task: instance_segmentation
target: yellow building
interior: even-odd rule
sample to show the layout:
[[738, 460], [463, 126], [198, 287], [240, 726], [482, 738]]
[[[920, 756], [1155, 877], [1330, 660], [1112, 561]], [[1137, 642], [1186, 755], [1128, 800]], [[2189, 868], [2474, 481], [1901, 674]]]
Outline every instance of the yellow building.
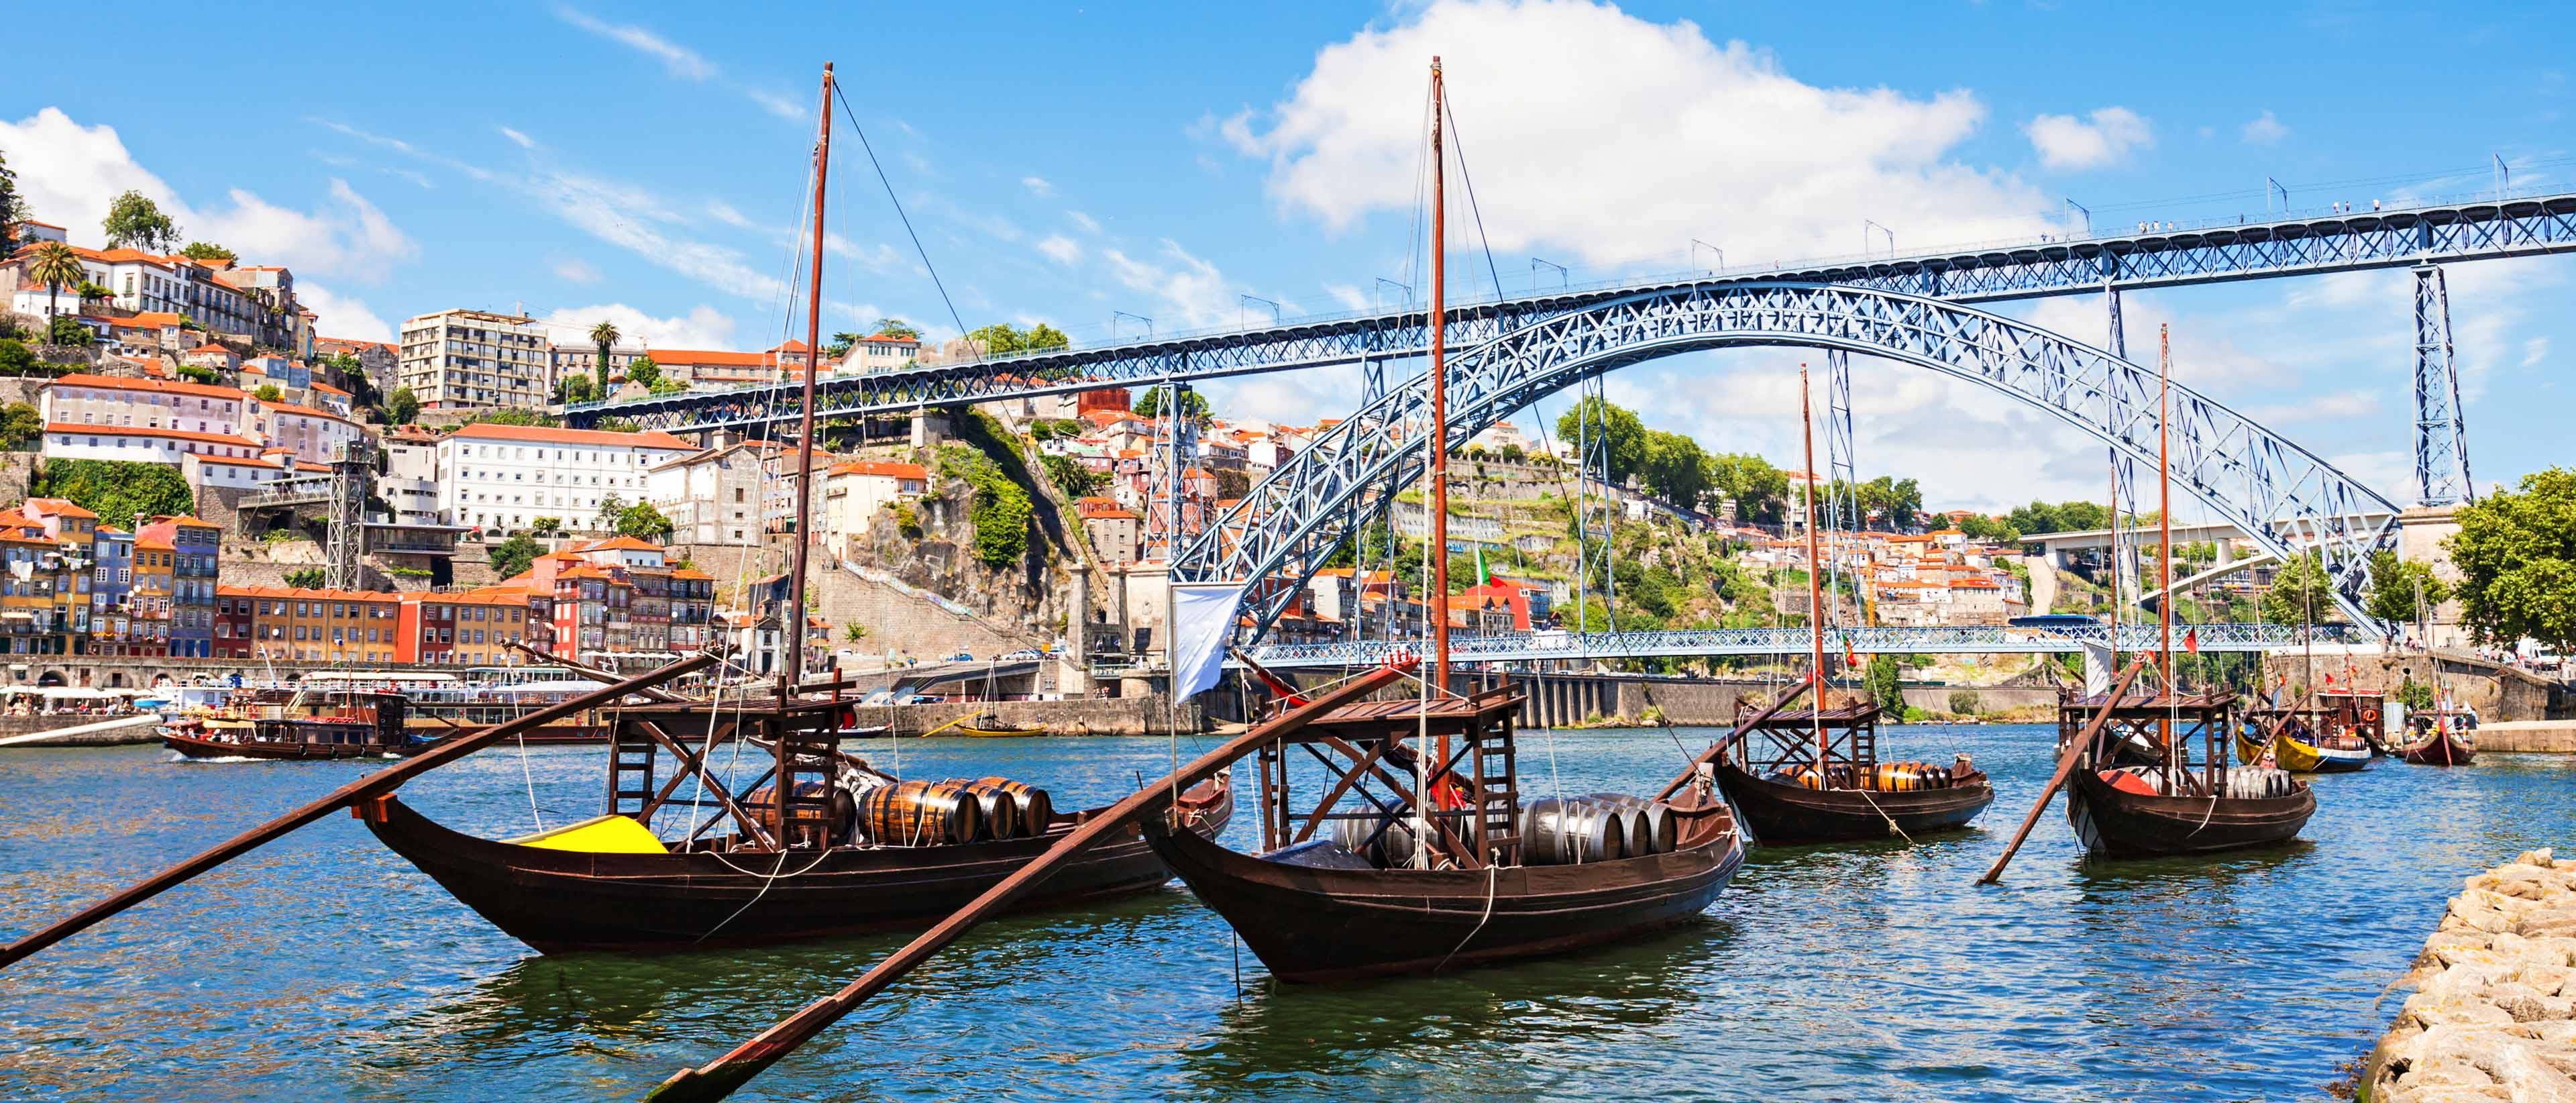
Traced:
[[130, 655], [167, 656], [169, 649], [176, 549], [169, 540], [158, 536], [138, 536], [134, 545], [131, 589], [128, 604], [130, 611], [126, 653]]

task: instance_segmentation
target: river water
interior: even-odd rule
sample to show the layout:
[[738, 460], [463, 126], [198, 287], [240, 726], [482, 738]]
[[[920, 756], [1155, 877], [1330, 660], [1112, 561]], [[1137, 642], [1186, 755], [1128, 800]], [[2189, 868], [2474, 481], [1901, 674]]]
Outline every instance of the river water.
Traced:
[[[744, 1098], [963, 1097], [1260, 1099], [1482, 1097], [2032, 1100], [2313, 1098], [2384, 1029], [2396, 1002], [2374, 1003], [2407, 965], [2462, 877], [2535, 846], [2576, 845], [2576, 758], [2497, 755], [2452, 771], [2379, 760], [2365, 773], [2317, 779], [2320, 811], [2294, 846], [2209, 860], [2084, 864], [2060, 810], [2052, 808], [2000, 887], [1973, 887], [2046, 777], [2049, 727], [1901, 727], [1882, 732], [1882, 756], [1940, 760], [1964, 749], [1996, 777], [2000, 797], [1976, 829], [1918, 843], [1758, 850], [1701, 921], [1639, 943], [1526, 965], [1329, 989], [1277, 985], [1178, 884], [1136, 899], [991, 923], [755, 1082]], [[844, 982], [902, 942], [900, 935], [658, 957], [538, 956], [479, 919], [338, 815], [0, 973], [0, 1098], [491, 1100], [630, 1097]], [[0, 936], [13, 937], [380, 763], [181, 763], [154, 748], [9, 752], [0, 758]], [[602, 781], [596, 748], [489, 752], [414, 782], [405, 797], [447, 823], [493, 837], [528, 831], [532, 801], [550, 825], [596, 813]], [[1105, 801], [1169, 763], [1163, 739], [909, 740], [899, 754], [907, 776], [1006, 774], [1050, 787], [1060, 808]], [[1650, 731], [1523, 734], [1524, 795], [1650, 789], [1678, 768], [1676, 739]], [[1229, 841], [1250, 848], [1254, 816], [1240, 808]]]

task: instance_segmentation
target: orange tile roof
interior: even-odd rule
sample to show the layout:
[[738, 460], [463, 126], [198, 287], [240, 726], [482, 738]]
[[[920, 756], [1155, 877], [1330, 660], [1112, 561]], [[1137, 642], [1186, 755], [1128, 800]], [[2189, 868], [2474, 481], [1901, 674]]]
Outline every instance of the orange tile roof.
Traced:
[[648, 349], [647, 355], [658, 364], [715, 365], [746, 367], [773, 367], [765, 354], [754, 352], [737, 352], [716, 350]]
[[51, 382], [51, 386], [70, 386], [117, 390], [134, 390], [236, 400], [246, 397], [244, 392], [236, 388], [199, 384], [136, 379], [89, 374], [62, 375]]
[[878, 461], [855, 461], [838, 465], [830, 469], [829, 475], [869, 475], [901, 479], [926, 480], [930, 477], [927, 469], [921, 465], [909, 463]]
[[259, 443], [237, 435], [192, 432], [142, 427], [89, 425], [70, 423], [49, 423], [46, 429], [48, 433], [58, 432], [122, 436], [160, 437], [239, 446], [254, 449], [260, 448]]
[[663, 550], [661, 546], [630, 536], [622, 535], [580, 546], [574, 550], [583, 552], [603, 550], [647, 550], [658, 551]]
[[308, 385], [309, 389], [345, 397], [353, 397], [351, 392], [321, 382], [315, 382]]
[[696, 447], [668, 433], [652, 431], [630, 433], [612, 431], [474, 423], [458, 428], [446, 439], [486, 439], [548, 444], [578, 444], [620, 446], [689, 451], [697, 451]]
[[53, 498], [28, 498], [24, 504], [29, 507], [41, 507], [44, 511], [70, 517], [95, 519], [98, 515], [65, 499]]
[[672, 578], [686, 580], [701, 580], [712, 581], [714, 576], [693, 568], [683, 567], [672, 572]]
[[303, 416], [317, 417], [354, 425], [354, 421], [340, 414], [311, 407], [281, 402], [270, 402], [262, 400], [261, 404], [268, 412], [293, 414]]

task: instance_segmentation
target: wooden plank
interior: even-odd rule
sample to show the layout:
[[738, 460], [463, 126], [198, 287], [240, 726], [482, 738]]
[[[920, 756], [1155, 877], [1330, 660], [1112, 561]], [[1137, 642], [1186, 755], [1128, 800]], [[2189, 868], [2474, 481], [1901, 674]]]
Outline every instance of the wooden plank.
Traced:
[[0, 969], [52, 944], [343, 807], [349, 807], [390, 792], [415, 776], [454, 762], [495, 742], [575, 714], [600, 702], [622, 698], [714, 664], [718, 658], [713, 652], [702, 652], [666, 666], [477, 732], [442, 740], [430, 750], [343, 785], [320, 798], [173, 866], [0, 950]]
[[1054, 846], [879, 963], [843, 989], [813, 1003], [704, 1066], [683, 1069], [659, 1085], [648, 1098], [667, 1100], [720, 1100], [1054, 873], [1063, 863], [1111, 834], [1169, 806], [1172, 794], [1205, 781], [1254, 748], [1294, 733], [1331, 709], [1392, 684], [1405, 669], [1385, 666], [1318, 695], [1312, 704], [1289, 711], [1223, 743], [1164, 778], [1147, 785], [1078, 826]]
[[741, 807], [726, 786], [708, 770], [700, 758], [685, 745], [662, 730], [659, 724], [648, 720], [635, 720], [635, 725], [661, 746], [680, 758], [682, 769], [674, 779], [675, 785], [681, 776], [697, 775], [736, 821], [752, 832], [754, 838], [766, 845], [774, 847], [778, 845], [776, 837], [763, 833], [752, 815]]

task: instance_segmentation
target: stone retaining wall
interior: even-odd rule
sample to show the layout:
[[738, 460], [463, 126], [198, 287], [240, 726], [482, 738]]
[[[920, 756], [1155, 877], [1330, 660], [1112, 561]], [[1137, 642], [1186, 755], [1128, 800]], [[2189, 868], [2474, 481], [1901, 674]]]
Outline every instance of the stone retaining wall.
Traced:
[[2471, 733], [2478, 751], [2554, 753], [2576, 753], [2576, 720], [2494, 722], [2483, 724]]
[[[989, 715], [997, 725], [1010, 728], [1041, 728], [1054, 735], [1130, 735], [1163, 734], [1168, 730], [1165, 696], [1159, 695], [1118, 698], [1083, 698], [1059, 701], [968, 702], [914, 705], [858, 707], [856, 723], [861, 726], [892, 725], [897, 733], [911, 735], [926, 732], [958, 719]], [[1183, 705], [1177, 712], [1178, 727], [1187, 734], [1200, 731], [1203, 718], [1195, 702]]]
[[2522, 854], [2514, 862], [2467, 879], [2408, 976], [2398, 983], [2416, 987], [2367, 1063], [2358, 1096], [2370, 1103], [2464, 1103], [2471, 1100], [2576, 1101], [2576, 861], [2559, 862], [2545, 849]]

